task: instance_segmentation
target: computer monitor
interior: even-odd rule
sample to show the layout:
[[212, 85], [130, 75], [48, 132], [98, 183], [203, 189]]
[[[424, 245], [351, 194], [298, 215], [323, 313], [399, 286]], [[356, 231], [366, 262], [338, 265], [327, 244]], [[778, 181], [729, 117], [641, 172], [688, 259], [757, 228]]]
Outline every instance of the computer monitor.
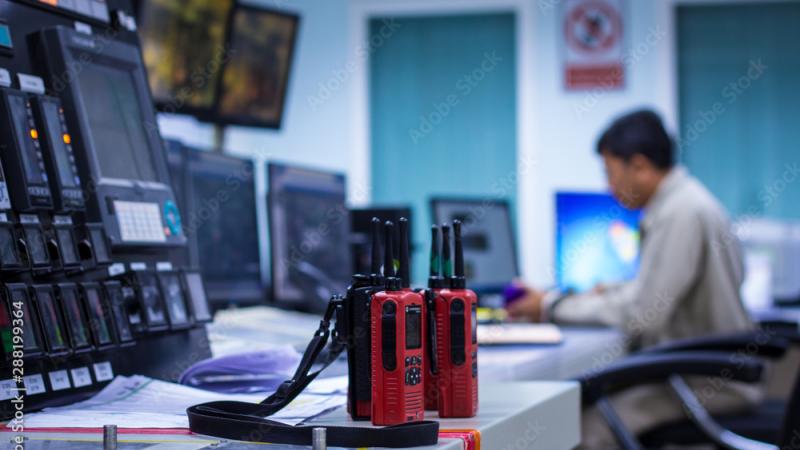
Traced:
[[173, 0], [140, 0], [138, 9], [140, 37], [151, 89], [158, 109], [165, 112], [192, 114], [200, 120], [214, 123], [277, 128], [281, 126], [300, 18], [295, 14], [232, 0], [195, 0], [183, 6]]
[[228, 303], [245, 304], [260, 303], [265, 300], [261, 271], [258, 222], [256, 208], [256, 192], [253, 161], [215, 153], [188, 149], [185, 153], [185, 187], [182, 194], [186, 205], [184, 215], [184, 228], [190, 241], [189, 250], [191, 265], [200, 269], [206, 285], [209, 300], [217, 307]]
[[195, 0], [186, 6], [172, 0], [139, 0], [139, 35], [141, 42], [143, 58], [147, 68], [150, 87], [157, 107], [163, 111], [173, 113], [190, 113], [203, 120], [213, 120], [221, 67], [227, 55], [225, 43], [228, 23], [234, 0]]
[[[383, 206], [350, 210], [351, 230], [351, 249], [353, 264], [353, 273], [367, 274], [370, 270], [371, 248], [371, 226], [372, 220], [375, 216], [383, 223], [390, 221], [397, 224], [400, 218], [407, 218], [411, 224], [414, 224], [411, 206], [393, 207]], [[413, 225], [409, 230], [409, 242], [413, 250]], [[394, 248], [399, 250], [399, 233], [395, 237]]]
[[640, 211], [627, 209], [617, 202], [611, 195], [603, 193], [557, 192], [556, 197], [556, 238], [555, 267], [556, 283], [560, 289], [581, 292], [589, 290], [598, 284], [608, 284], [627, 281], [635, 277], [639, 261], [639, 231]]
[[283, 112], [299, 22], [297, 15], [256, 6], [239, 3], [234, 7], [230, 18], [227, 45], [229, 56], [224, 62], [217, 107], [217, 121], [223, 123], [280, 128], [283, 116]]
[[343, 174], [309, 169], [274, 163], [268, 163], [268, 209], [270, 236], [272, 287], [272, 299], [278, 305], [302, 310], [318, 312], [324, 310], [331, 295], [335, 293], [344, 294], [350, 282], [352, 268], [349, 244], [350, 227], [348, 210], [345, 205], [346, 193], [346, 180]]
[[430, 201], [435, 224], [451, 223], [455, 219], [463, 222], [462, 232], [465, 268], [468, 286], [480, 294], [497, 294], [519, 274], [516, 246], [508, 201], [493, 199], [457, 199], [435, 198]]

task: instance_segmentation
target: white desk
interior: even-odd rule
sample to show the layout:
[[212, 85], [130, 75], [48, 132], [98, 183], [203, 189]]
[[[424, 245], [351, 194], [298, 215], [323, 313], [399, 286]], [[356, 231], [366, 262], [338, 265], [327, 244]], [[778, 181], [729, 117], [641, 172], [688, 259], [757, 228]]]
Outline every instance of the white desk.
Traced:
[[[580, 389], [576, 382], [482, 382], [479, 388], [479, 413], [475, 418], [463, 419], [439, 419], [435, 413], [426, 412], [426, 419], [439, 420], [441, 431], [452, 430], [475, 429], [481, 432], [481, 448], [489, 449], [571, 449], [580, 442]], [[342, 408], [312, 422], [321, 425], [368, 426], [368, 422], [353, 422]], [[419, 450], [462, 450], [460, 441], [440, 440], [439, 445], [434, 447], [419, 447]]]
[[[579, 443], [580, 429], [580, 397], [578, 384], [565, 382], [536, 382], [516, 383], [483, 383], [480, 388], [480, 410], [477, 417], [469, 419], [440, 419], [440, 430], [476, 429], [480, 431], [482, 448], [491, 450], [498, 449], [565, 450], [573, 448]], [[277, 450], [308, 449], [300, 446], [251, 444], [206, 437], [177, 434], [147, 435], [120, 434], [118, 450], [260, 450], [266, 448]], [[26, 433], [25, 450], [83, 450], [97, 447], [102, 440], [102, 433]], [[313, 424], [329, 425], [368, 426], [368, 423], [351, 421], [344, 410], [340, 409], [315, 420]], [[462, 440], [454, 439], [440, 439], [438, 445], [430, 447], [418, 447], [419, 450], [463, 450]], [[8, 432], [0, 432], [0, 450], [10, 450], [14, 447], [8, 442], [15, 434]], [[434, 413], [428, 418], [437, 419]]]
[[[565, 328], [563, 332], [565, 340], [561, 345], [481, 347], [479, 355], [480, 393], [480, 408], [478, 417], [471, 419], [446, 419], [441, 421], [441, 429], [480, 429], [482, 437], [482, 448], [490, 450], [509, 448], [542, 449], [571, 449], [580, 441], [580, 411], [579, 388], [575, 383], [529, 380], [562, 380], [574, 377], [585, 371], [600, 368], [625, 355], [624, 340], [619, 332], [606, 329]], [[260, 345], [288, 344], [300, 349], [304, 348], [319, 325], [319, 317], [263, 307], [221, 312], [209, 327], [210, 342], [214, 356], [258, 350]], [[120, 435], [120, 450], [201, 450], [256, 450], [265, 446], [195, 436], [177, 435], [142, 436]], [[84, 450], [87, 442], [101, 442], [102, 436], [97, 434], [31, 433], [25, 450], [51, 449]], [[366, 426], [364, 422], [351, 422], [343, 408], [315, 420], [321, 424], [346, 424]], [[438, 446], [423, 450], [462, 450], [461, 440], [441, 439]], [[11, 449], [8, 443], [9, 432], [0, 434], [0, 450]], [[276, 445], [268, 447], [276, 450], [308, 448]], [[331, 366], [330, 371], [341, 371], [343, 364]], [[436, 414], [425, 415], [436, 420]]]
[[[573, 378], [586, 371], [599, 369], [626, 355], [626, 345], [623, 335], [616, 330], [603, 328], [562, 328], [564, 343], [556, 345], [482, 346], [479, 353], [479, 372], [482, 381], [506, 381], [561, 380]], [[212, 352], [215, 357], [256, 350], [260, 343], [266, 344], [283, 343], [294, 346], [302, 351], [319, 325], [319, 316], [285, 311], [267, 307], [253, 307], [244, 309], [223, 311], [218, 314], [213, 324], [209, 325], [209, 333]]]

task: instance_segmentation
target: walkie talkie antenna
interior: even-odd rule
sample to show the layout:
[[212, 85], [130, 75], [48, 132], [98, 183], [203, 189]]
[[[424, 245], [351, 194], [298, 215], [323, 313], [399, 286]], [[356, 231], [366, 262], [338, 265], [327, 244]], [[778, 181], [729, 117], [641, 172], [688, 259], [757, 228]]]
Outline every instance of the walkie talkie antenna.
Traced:
[[464, 263], [464, 255], [462, 239], [462, 223], [458, 220], [453, 220], [454, 246], [454, 251], [455, 269], [454, 274], [450, 281], [451, 288], [456, 289], [465, 289], [466, 287]]
[[409, 222], [407, 218], [401, 217], [399, 220], [400, 244], [399, 255], [399, 272], [398, 276], [401, 280], [401, 286], [404, 288], [410, 288], [410, 282], [409, 239]]
[[441, 275], [441, 266], [442, 264], [440, 255], [441, 249], [439, 242], [439, 230], [438, 226], [434, 225], [431, 228], [430, 264], [428, 286], [431, 289], [438, 289], [443, 287], [443, 279]]
[[394, 224], [390, 221], [386, 221], [384, 225], [385, 238], [384, 259], [384, 278], [386, 291], [395, 291], [400, 289], [400, 281], [396, 276], [394, 266], [393, 250], [394, 232]]
[[430, 260], [429, 277], [439, 277], [441, 273], [441, 268], [439, 242], [439, 228], [434, 224], [431, 228], [431, 237]]
[[381, 277], [380, 268], [381, 260], [380, 255], [380, 230], [381, 220], [373, 216], [371, 226], [371, 243], [372, 247], [371, 252], [371, 270], [370, 275], [377, 278]]
[[384, 277], [395, 277], [393, 256], [394, 224], [390, 221], [386, 221], [384, 225], [384, 237], [385, 241], [384, 248], [384, 268], [383, 266]]
[[452, 276], [452, 265], [450, 247], [450, 227], [447, 225], [442, 225], [442, 274], [446, 281], [448, 279]]

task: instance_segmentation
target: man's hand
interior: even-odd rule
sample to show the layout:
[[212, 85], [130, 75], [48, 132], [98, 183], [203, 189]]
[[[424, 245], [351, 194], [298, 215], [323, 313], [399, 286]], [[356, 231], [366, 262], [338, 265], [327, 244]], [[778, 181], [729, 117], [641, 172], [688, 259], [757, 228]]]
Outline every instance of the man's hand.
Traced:
[[537, 290], [533, 288], [522, 286], [526, 292], [524, 296], [508, 305], [507, 309], [510, 317], [516, 319], [523, 319], [537, 322], [541, 321], [542, 313], [542, 306], [545, 292]]

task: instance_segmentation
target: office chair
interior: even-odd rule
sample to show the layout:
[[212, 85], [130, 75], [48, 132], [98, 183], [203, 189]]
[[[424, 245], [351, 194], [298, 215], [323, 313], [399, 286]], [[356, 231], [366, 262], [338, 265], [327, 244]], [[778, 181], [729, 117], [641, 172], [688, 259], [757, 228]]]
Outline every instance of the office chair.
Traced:
[[[641, 442], [627, 429], [608, 399], [614, 394], [635, 386], [656, 382], [667, 382], [684, 406], [693, 428], [701, 430], [695, 442], [706, 443], [710, 442], [722, 448], [737, 449], [767, 449], [772, 447], [729, 431], [711, 418], [684, 380], [684, 376], [723, 377], [727, 380], [751, 383], [760, 381], [764, 366], [760, 358], [776, 358], [784, 355], [789, 345], [786, 338], [755, 332], [693, 340], [679, 341], [645, 351], [627, 358], [600, 372], [587, 374], [579, 379], [582, 388], [584, 408], [595, 406], [608, 425], [621, 447], [626, 450], [634, 450], [671, 443], [684, 444], [675, 440], [673, 435], [643, 436]], [[800, 406], [800, 388], [796, 387], [791, 401], [786, 409], [784, 431], [778, 441], [792, 438], [793, 430], [798, 429], [797, 411]]]
[[[690, 418], [663, 425], [640, 436], [641, 442], [648, 447], [662, 447], [667, 444], [680, 445], [693, 445], [705, 443], [712, 443], [722, 448], [762, 448], [800, 449], [800, 371], [798, 371], [792, 393], [787, 401], [766, 401], [753, 411], [742, 414], [731, 414], [712, 417], [700, 406], [691, 400], [690, 392], [679, 386], [672, 386], [673, 390], [684, 405]], [[674, 347], [682, 350], [703, 349], [705, 344], [713, 347], [717, 350], [734, 353], [750, 347], [752, 355], [765, 358], [776, 359], [782, 357], [781, 347], [788, 349], [789, 345], [800, 345], [800, 336], [795, 323], [790, 326], [771, 324], [762, 324], [763, 330], [752, 335], [755, 340], [767, 336], [772, 341], [753, 355], [753, 341], [747, 343], [748, 339], [746, 334], [735, 336], [705, 339], [675, 343]], [[663, 351], [671, 351], [672, 344], [652, 349], [656, 352]], [[749, 443], [736, 439], [736, 436], [749, 440]]]

